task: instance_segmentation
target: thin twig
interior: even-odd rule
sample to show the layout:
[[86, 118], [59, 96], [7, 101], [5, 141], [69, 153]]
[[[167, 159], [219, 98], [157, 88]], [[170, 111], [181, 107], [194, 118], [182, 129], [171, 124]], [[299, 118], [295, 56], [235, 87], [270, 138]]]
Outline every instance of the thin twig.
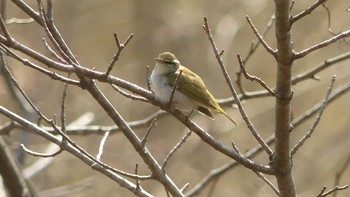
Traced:
[[61, 63], [68, 64], [67, 61], [66, 61], [62, 58], [50, 47], [45, 38], [42, 39], [45, 47], [53, 57], [54, 57], [59, 61], [60, 61]]
[[[203, 190], [210, 182], [221, 176], [230, 170], [240, 165], [238, 162], [233, 160], [215, 169], [213, 169], [198, 183], [188, 192], [186, 194], [187, 197], [197, 196], [199, 192]], [[244, 157], [248, 158], [252, 158], [263, 151], [264, 149], [259, 145], [257, 145], [244, 154]], [[272, 135], [265, 140], [268, 144], [272, 144], [275, 140], [274, 135]]]
[[276, 93], [269, 87], [268, 86], [264, 81], [257, 77], [249, 74], [246, 70], [243, 62], [240, 55], [238, 54], [237, 56], [239, 63], [241, 69], [243, 73], [246, 78], [247, 79], [252, 81], [256, 81], [257, 82], [273, 96], [276, 96]]
[[[300, 115], [292, 121], [292, 126], [295, 127], [299, 126], [300, 125], [317, 113], [323, 106], [323, 101], [318, 103], [302, 114]], [[339, 87], [333, 91], [331, 92], [333, 92], [330, 96], [328, 102], [329, 103], [333, 102], [334, 101], [341, 96], [347, 93], [350, 89], [350, 82], [349, 82]]]
[[192, 131], [188, 131], [185, 136], [181, 139], [169, 153], [165, 158], [163, 161], [162, 166], [163, 171], [166, 167], [166, 164], [167, 166], [169, 160], [176, 151], [186, 142], [187, 138], [191, 135]]
[[317, 0], [316, 2], [309, 7], [303, 11], [296, 15], [291, 17], [291, 24], [295, 23], [298, 20], [304, 17], [309, 14], [318, 7], [322, 4], [328, 0]]
[[263, 38], [259, 33], [255, 26], [252, 22], [249, 16], [246, 16], [246, 18], [248, 22], [255, 34], [259, 40], [260, 42], [269, 53], [276, 58], [276, 54], [275, 50], [274, 50], [267, 44]]
[[270, 180], [269, 181], [265, 175], [260, 172], [255, 171], [255, 172], [259, 178], [261, 178], [265, 183], [271, 187], [273, 191], [277, 194], [278, 197], [279, 195], [280, 194], [278, 190], [273, 184]]
[[183, 71], [181, 69], [178, 75], [175, 80], [174, 85], [171, 92], [168, 104], [168, 107], [170, 107], [172, 103], [175, 93], [175, 92], [178, 87], [179, 80], [181, 76]]
[[344, 53], [335, 57], [324, 60], [324, 62], [318, 65], [307, 71], [293, 77], [292, 80], [292, 84], [295, 85], [300, 82], [305, 80], [309, 78], [314, 79], [318, 79], [315, 75], [320, 72], [329, 67], [335, 64], [348, 59], [350, 58], [350, 52], [346, 52], [348, 53]]
[[53, 14], [53, 4], [52, 0], [47, 0], [47, 20], [46, 22], [48, 30], [52, 36], [53, 39], [59, 46], [58, 50], [62, 52], [64, 55], [68, 56], [67, 61], [71, 63], [73, 66], [78, 65], [79, 65], [79, 63], [75, 56], [71, 51], [68, 46], [65, 42], [59, 31], [57, 29], [54, 23]]
[[298, 142], [291, 150], [291, 155], [293, 156], [305, 142], [308, 138], [310, 138], [314, 131], [320, 121], [323, 114], [323, 112], [326, 107], [329, 100], [330, 95], [333, 88], [333, 87], [336, 77], [334, 76], [333, 75], [331, 83], [328, 89], [326, 96], [324, 100], [321, 108], [318, 115], [317, 116], [313, 124], [310, 129]]
[[335, 187], [331, 189], [326, 192], [325, 193], [326, 187], [323, 187], [319, 194], [315, 197], [325, 197], [333, 193], [334, 192], [347, 189], [348, 187], [349, 189], [349, 185], [344, 185], [346, 186], [335, 186]]
[[349, 37], [350, 35], [350, 30], [343, 32], [329, 39], [319, 43], [306, 49], [299, 52], [295, 52], [294, 55], [294, 60], [299, 59], [307, 55], [312, 52], [325, 47], [343, 38]]
[[13, 44], [14, 42], [12, 37], [7, 29], [4, 21], [1, 15], [0, 18], [0, 26], [6, 39], [8, 43]]
[[130, 94], [125, 91], [124, 91], [117, 86], [113, 84], [112, 85], [113, 89], [115, 90], [124, 96], [133, 100], [136, 100], [148, 103], [149, 101], [143, 97], [139, 96], [137, 96]]
[[114, 36], [118, 49], [116, 53], [115, 53], [112, 60], [109, 65], [105, 74], [106, 78], [108, 77], [113, 68], [116, 61], [118, 61], [119, 57], [120, 54], [122, 50], [126, 47], [129, 42], [133, 37], [134, 36], [133, 34], [129, 35], [125, 42], [121, 44], [118, 36], [115, 32], [114, 34]]
[[99, 161], [101, 161], [101, 158], [102, 156], [105, 143], [110, 133], [110, 131], [109, 131], [105, 132], [105, 133], [100, 143], [99, 148], [98, 155], [97, 153], [96, 159]]
[[157, 120], [157, 118], [153, 118], [153, 119], [146, 131], [144, 136], [142, 140], [141, 139], [141, 143], [143, 144], [144, 147], [148, 139], [148, 137], [154, 126]]
[[188, 189], [190, 184], [188, 183], [186, 183], [181, 189], [182, 194], [183, 193]]
[[[53, 45], [58, 51], [65, 61], [71, 64], [73, 64], [74, 63], [67, 52], [68, 51], [63, 49], [65, 48], [58, 42], [60, 41], [55, 38], [60, 36], [54, 36], [57, 32], [54, 31], [53, 24], [53, 19], [50, 20], [48, 17], [49, 14], [46, 14], [46, 13], [43, 7], [41, 0], [37, 0], [39, 12], [40, 17], [43, 22], [43, 27], [45, 31], [46, 34], [52, 43]], [[53, 10], [49, 10], [49, 12], [51, 11]], [[49, 0], [48, 3], [49, 5]]]
[[41, 153], [33, 151], [27, 148], [26, 148], [24, 144], [22, 144], [20, 145], [23, 150], [27, 153], [33, 156], [38, 157], [48, 158], [49, 157], [54, 157], [58, 155], [63, 152], [63, 149], [60, 148], [60, 149], [53, 153], [48, 153], [50, 154], [45, 153]]
[[[342, 167], [336, 174], [335, 179], [335, 184], [333, 185], [339, 185], [341, 177], [345, 174], [346, 169], [350, 166], [350, 155], [349, 155], [346, 161]], [[337, 196], [337, 192], [336, 190], [333, 194], [333, 197], [336, 197]]]
[[47, 70], [31, 62], [30, 61], [19, 56], [13, 52], [6, 46], [2, 44], [0, 44], [1, 48], [4, 49], [5, 53], [10, 57], [20, 62], [24, 65], [32, 68], [48, 76], [52, 79], [61, 81], [68, 84], [73, 85], [80, 86], [80, 85], [79, 81], [78, 81], [64, 77], [52, 71]]
[[[22, 125], [27, 129], [34, 132], [39, 135], [52, 142], [58, 145], [62, 144], [61, 143], [61, 140], [57, 137], [56, 137], [37, 126], [37, 125], [30, 122], [1, 106], [0, 107], [0, 113], [9, 118], [17, 122]], [[98, 171], [110, 178], [118, 183], [122, 186], [128, 188], [135, 188], [136, 186], [129, 181], [122, 177], [112, 171], [108, 170], [103, 166], [98, 165], [94, 165], [93, 169]], [[65, 149], [73, 155], [78, 158], [86, 164], [91, 166], [97, 162], [99, 161], [93, 160], [87, 155], [85, 155], [86, 151], [82, 152], [80, 151], [84, 149], [78, 149], [70, 144], [65, 145]], [[141, 194], [145, 196], [152, 196], [145, 191], [143, 190], [139, 192], [140, 196]], [[138, 178], [142, 178], [139, 175]]]
[[231, 79], [223, 62], [218, 52], [217, 48], [210, 30], [207, 18], [205, 16], [204, 21], [204, 23], [203, 28], [207, 34], [216, 58], [222, 70], [224, 76], [229, 87], [238, 107], [240, 112], [248, 127], [251, 132], [256, 139], [259, 143], [265, 150], [270, 156], [274, 153], [273, 152], [270, 147], [266, 144], [258, 132], [255, 128], [253, 124], [250, 120], [246, 113], [234, 88]]
[[[68, 85], [69, 84], [65, 83], [63, 92], [62, 96], [61, 109], [61, 129], [64, 133], [66, 129], [66, 100], [68, 88]], [[70, 75], [71, 74], [68, 74], [68, 79]]]
[[333, 32], [332, 28], [331, 27], [331, 14], [329, 8], [325, 5], [327, 4], [323, 3], [322, 6], [326, 11], [327, 12], [328, 26], [328, 31], [334, 36], [338, 33]]
[[[243, 63], [246, 65], [248, 61], [252, 56], [255, 52], [258, 47], [260, 46], [261, 42], [253, 42], [252, 41], [251, 46], [248, 52], [248, 53], [245, 58], [244, 57]], [[272, 15], [270, 18], [270, 19], [267, 24], [266, 27], [261, 36], [262, 38], [266, 38], [265, 37], [273, 25], [275, 20], [275, 15]]]
[[147, 88], [149, 91], [152, 91], [150, 77], [150, 66], [147, 66], [146, 69], [146, 74]]

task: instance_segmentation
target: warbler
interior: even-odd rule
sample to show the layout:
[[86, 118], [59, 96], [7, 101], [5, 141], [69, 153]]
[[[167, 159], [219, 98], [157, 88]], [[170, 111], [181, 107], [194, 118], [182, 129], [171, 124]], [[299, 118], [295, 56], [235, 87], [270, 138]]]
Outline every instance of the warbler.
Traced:
[[172, 104], [177, 108], [181, 110], [191, 110], [196, 109], [203, 114], [213, 119], [215, 119], [211, 109], [217, 110], [217, 111], [225, 116], [233, 123], [237, 125], [235, 121], [221, 108], [217, 101], [214, 97], [209, 91], [202, 79], [198, 75], [187, 68], [181, 65], [179, 61], [173, 53], [167, 52], [162, 52], [159, 56], [155, 58], [156, 62], [155, 68], [154, 68], [150, 77], [151, 85], [156, 94], [163, 99], [169, 102], [171, 97], [171, 92], [173, 91], [176, 79], [179, 76], [176, 89], [173, 96], [172, 100]]

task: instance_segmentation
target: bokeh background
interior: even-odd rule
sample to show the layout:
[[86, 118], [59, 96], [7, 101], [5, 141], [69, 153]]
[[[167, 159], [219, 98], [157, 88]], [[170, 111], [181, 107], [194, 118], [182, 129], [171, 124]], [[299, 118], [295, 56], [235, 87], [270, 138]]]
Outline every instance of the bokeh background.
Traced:
[[[193, 0], [163, 1], [159, 0], [139, 1], [106, 0], [102, 1], [86, 0], [55, 0], [54, 5], [55, 22], [62, 35], [82, 65], [102, 71], [106, 69], [116, 50], [113, 33], [117, 33], [123, 42], [132, 32], [134, 37], [122, 53], [111, 74], [146, 88], [146, 66], [154, 66], [154, 58], [162, 51], [172, 51], [183, 64], [201, 76], [217, 99], [230, 97], [229, 89], [222, 75], [202, 26], [204, 16], [208, 17], [218, 47], [226, 50], [223, 57], [232, 78], [236, 79], [236, 72], [239, 68], [236, 58], [238, 53], [245, 57], [253, 41], [257, 40], [245, 19], [248, 14], [260, 32], [264, 30], [273, 13], [274, 6], [272, 1], [262, 0], [239, 1], [219, 0], [221, 1]], [[346, 94], [328, 106], [322, 119], [314, 134], [294, 158], [294, 177], [299, 196], [315, 196], [324, 185], [328, 188], [333, 187], [336, 172], [340, 170], [350, 153], [349, 94]], [[133, 194], [66, 153], [56, 157], [52, 165], [31, 180], [39, 192], [89, 179], [91, 183], [89, 187], [64, 195], [77, 197], [84, 196], [133, 196]], [[172, 158], [166, 170], [180, 188], [188, 182], [191, 188], [213, 169], [227, 163], [230, 159], [220, 154], [204, 143], [193, 133], [188, 140]], [[55, 81], [12, 60], [8, 59], [14, 74], [36, 105], [49, 117], [60, 113], [60, 106], [63, 84]], [[296, 117], [323, 99], [332, 75], [337, 74], [336, 88], [350, 80], [350, 61], [346, 60], [319, 73], [320, 81], [308, 80], [294, 86], [293, 116]], [[257, 144], [242, 120], [237, 110], [233, 108], [224, 108], [239, 124], [239, 128], [235, 128], [225, 117], [218, 115], [215, 121], [196, 113], [193, 119], [213, 136], [229, 146], [233, 140], [243, 153]], [[274, 196], [273, 191], [252, 172], [242, 167], [237, 167], [218, 179], [212, 196]], [[293, 26], [292, 35], [295, 50], [299, 51], [331, 37], [328, 31], [327, 11], [322, 6]], [[183, 125], [170, 116], [166, 116], [158, 121], [149, 138], [147, 146], [160, 163], [168, 153], [187, 131]], [[110, 165], [122, 170], [133, 172], [137, 161], [140, 165], [140, 173], [146, 175], [149, 171], [123, 134], [112, 134], [107, 141], [102, 159]], [[69, 87], [67, 105], [67, 119], [68, 123], [76, 119], [86, 112], [92, 112], [95, 116], [93, 125], [114, 125], [88, 93], [75, 87]], [[263, 137], [267, 137], [274, 133], [274, 98], [269, 97], [244, 101], [244, 107]], [[98, 84], [110, 100], [127, 121], [141, 120], [159, 109], [154, 106], [125, 98], [108, 86]], [[276, 64], [274, 59], [260, 46], [246, 65], [250, 73], [261, 78], [271, 87], [275, 86]], [[45, 35], [44, 31], [35, 23], [27, 24], [9, 24], [8, 29], [15, 39], [49, 56], [43, 45], [42, 40]], [[295, 74], [302, 73], [327, 59], [346, 52], [350, 50], [349, 40], [346, 42], [338, 42], [295, 62], [293, 69]], [[346, 31], [350, 26], [350, 13], [345, 11], [350, 5], [347, 0], [327, 1], [327, 5], [331, 13], [331, 27], [334, 32]], [[71, 136], [75, 141], [93, 155], [97, 153], [101, 135], [90, 135], [86, 136]], [[20, 114], [20, 109], [10, 96], [2, 79], [0, 83], [0, 104]], [[37, 136], [29, 135], [27, 147], [37, 151], [44, 150], [49, 142]], [[153, 181], [144, 181], [141, 186], [156, 196], [165, 196], [163, 186]], [[310, 127], [315, 117], [293, 130], [292, 144], [296, 143]], [[7, 18], [29, 18], [26, 14], [9, 2]], [[315, 1], [296, 1], [292, 13], [297, 14]], [[7, 139], [14, 150], [19, 146], [18, 140], [21, 132], [13, 132]], [[261, 90], [260, 86], [244, 79], [244, 87], [249, 91]], [[275, 35], [273, 26], [265, 39], [275, 49]], [[350, 184], [350, 170], [348, 169], [341, 180], [340, 185]], [[254, 159], [263, 163], [268, 163], [267, 155], [263, 153]], [[30, 164], [37, 159], [27, 155], [24, 167]], [[350, 190], [339, 192], [338, 196], [350, 196]], [[135, 130], [139, 136], [143, 136], [146, 128]], [[36, 10], [36, 1], [26, 1]], [[206, 196], [209, 190], [208, 186], [199, 196]], [[4, 124], [8, 120], [0, 115], [0, 123]]]

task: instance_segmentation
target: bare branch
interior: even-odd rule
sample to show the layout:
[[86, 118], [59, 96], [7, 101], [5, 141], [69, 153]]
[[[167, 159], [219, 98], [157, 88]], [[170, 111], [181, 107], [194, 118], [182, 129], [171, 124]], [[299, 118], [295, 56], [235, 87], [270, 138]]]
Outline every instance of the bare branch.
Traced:
[[6, 27], [5, 23], [1, 15], [0, 17], [0, 26], [2, 30], [7, 41], [8, 42], [11, 44], [15, 43], [14, 42], [13, 39], [10, 34]]
[[262, 36], [261, 36], [256, 28], [252, 22], [249, 16], [246, 16], [246, 18], [248, 22], [255, 34], [259, 40], [260, 42], [264, 47], [272, 56], [276, 58], [276, 54], [275, 50], [272, 49], [265, 41]]
[[247, 79], [249, 80], [258, 82], [261, 86], [267, 90], [272, 96], [276, 96], [275, 92], [270, 88], [267, 85], [264, 81], [259, 78], [255, 76], [250, 75], [246, 70], [243, 62], [240, 55], [238, 54], [237, 56], [239, 63], [241, 69], [243, 73], [246, 78]]
[[[98, 154], [97, 154], [96, 158], [99, 162], [100, 161], [102, 156], [105, 143], [110, 133], [110, 131], [109, 131], [105, 132], [105, 133], [100, 143], [99, 148]], [[137, 176], [137, 173], [136, 174]]]
[[114, 55], [112, 61], [111, 61], [105, 74], [107, 78], [110, 73], [111, 72], [116, 61], [118, 61], [119, 57], [120, 54], [122, 50], [126, 47], [129, 42], [133, 37], [134, 36], [133, 34], [129, 35], [129, 36], [123, 44], [120, 43], [118, 35], [115, 32], [114, 34], [115, 40], [118, 48], [117, 52]]
[[53, 153], [48, 153], [50, 154], [45, 153], [41, 153], [30, 150], [31, 149], [26, 148], [24, 144], [21, 144], [21, 148], [27, 153], [33, 156], [38, 157], [48, 158], [49, 157], [54, 157], [58, 155], [63, 152], [63, 149], [60, 148], [60, 149]]
[[143, 145], [144, 147], [148, 139], [148, 137], [154, 126], [157, 120], [157, 118], [154, 118], [147, 129], [143, 138], [141, 141]]
[[188, 188], [190, 184], [188, 183], [187, 183], [181, 188], [181, 192], [185, 192]]
[[[241, 164], [234, 160], [225, 164], [218, 168], [214, 169], [211, 170], [208, 175], [207, 175], [188, 192], [186, 194], [187, 197], [192, 197], [197, 195], [212, 181], [215, 180], [230, 170], [240, 165]], [[252, 158], [263, 151], [264, 149], [259, 145], [258, 145], [248, 151], [244, 156], [244, 157], [248, 158]], [[274, 135], [271, 135], [270, 137], [265, 140], [268, 144], [272, 144], [274, 141]]]
[[204, 23], [203, 27], [208, 36], [208, 37], [217, 60], [222, 70], [224, 76], [229, 87], [238, 107], [241, 114], [251, 132], [256, 139], [269, 155], [270, 155], [274, 154], [270, 147], [266, 144], [260, 135], [255, 128], [252, 122], [251, 122], [244, 109], [233, 86], [231, 79], [221, 58], [218, 51], [209, 27], [208, 21], [206, 17], [204, 19]]
[[147, 85], [147, 89], [150, 91], [152, 91], [151, 87], [150, 76], [150, 66], [147, 66], [146, 69], [146, 75], [147, 79], [146, 77]]
[[334, 36], [338, 34], [334, 32], [333, 31], [331, 27], [331, 14], [329, 9], [324, 2], [322, 5], [326, 11], [327, 12], [328, 22], [328, 31]]
[[317, 44], [299, 52], [295, 52], [294, 55], [294, 60], [299, 59], [307, 55], [312, 52], [327, 46], [343, 38], [349, 37], [350, 35], [350, 30], [343, 32], [329, 39]]
[[322, 4], [326, 2], [328, 0], [316, 0], [316, 2], [306, 9], [300, 13], [296, 15], [291, 17], [291, 24], [295, 23], [295, 22], [309, 14], [318, 7]]
[[[138, 178], [134, 181], [136, 181], [136, 190], [139, 190], [141, 188], [140, 181]], [[138, 171], [139, 167], [138, 163], [136, 163], [135, 170], [135, 175], [138, 175]]]
[[344, 190], [350, 187], [348, 186], [350, 185], [347, 185], [343, 186], [336, 186], [333, 188], [326, 192], [325, 193], [326, 187], [323, 187], [323, 189], [321, 191], [316, 197], [324, 197], [329, 195], [337, 191]]
[[[68, 89], [68, 85], [67, 82], [64, 86], [63, 94], [62, 94], [61, 111], [61, 129], [64, 133], [66, 129], [66, 122], [65, 124], [66, 120], [66, 98]], [[70, 75], [71, 74], [68, 74], [68, 79]]]
[[112, 85], [113, 89], [114, 89], [118, 92], [124, 96], [133, 100], [137, 100], [139, 101], [146, 102], [148, 103], [149, 101], [143, 97], [139, 96], [136, 96], [128, 93], [124, 91], [117, 86], [113, 84]]
[[59, 61], [64, 64], [69, 64], [63, 59], [50, 47], [45, 38], [42, 39], [45, 47], [53, 57], [54, 57]]
[[[248, 53], [244, 59], [243, 62], [244, 64], [248, 64], [247, 63], [251, 56], [255, 53], [256, 49], [260, 46], [261, 42], [253, 42], [252, 41], [251, 46], [248, 52]], [[263, 32], [261, 36], [262, 38], [266, 38], [265, 37], [273, 25], [275, 20], [275, 15], [272, 15], [266, 26], [264, 31]]]
[[[335, 185], [339, 185], [341, 177], [343, 176], [346, 170], [350, 165], [350, 155], [349, 155], [346, 161], [340, 170], [336, 173], [335, 180]], [[333, 194], [333, 197], [336, 197], [337, 196], [337, 192], [336, 190]]]
[[4, 48], [5, 53], [10, 57], [15, 59], [20, 62], [24, 65], [32, 68], [48, 76], [52, 79], [61, 81], [68, 84], [73, 85], [80, 86], [80, 84], [78, 81], [67, 78], [60, 75], [52, 71], [47, 70], [33, 63], [26, 59], [24, 59], [19, 56], [7, 48], [5, 45], [1, 44], [0, 45], [3, 50]]
[[271, 187], [273, 191], [277, 194], [278, 197], [280, 194], [278, 190], [273, 184], [272, 182], [268, 180], [266, 176], [265, 177], [262, 173], [258, 172], [255, 172], [259, 178], [261, 178], [265, 183]]
[[327, 92], [325, 99], [324, 98], [323, 104], [317, 117], [316, 118], [316, 119], [309, 131], [306, 134], [306, 135], [301, 138], [298, 142], [291, 150], [291, 155], [293, 156], [298, 150], [305, 142], [308, 138], [310, 138], [314, 131], [320, 121], [323, 114], [323, 112], [327, 105], [331, 92], [333, 88], [334, 83], [336, 78], [337, 77], [333, 76], [332, 80]]
[[165, 169], [167, 164], [169, 160], [176, 151], [186, 142], [187, 138], [191, 135], [192, 131], [188, 131], [185, 136], [181, 139], [169, 153], [165, 158], [163, 161], [162, 166], [163, 171]]
[[305, 80], [309, 78], [313, 79], [317, 79], [315, 75], [320, 72], [329, 67], [335, 64], [348, 59], [350, 58], [350, 52], [347, 52], [335, 57], [327, 59], [322, 63], [314, 67], [308, 71], [307, 71], [292, 78], [292, 84], [295, 85], [300, 82]]
[[168, 107], [170, 107], [172, 103], [174, 95], [175, 95], [175, 92], [178, 87], [179, 78], [180, 78], [182, 74], [182, 70], [181, 69], [178, 75], [175, 80], [174, 85], [172, 89], [168, 103]]

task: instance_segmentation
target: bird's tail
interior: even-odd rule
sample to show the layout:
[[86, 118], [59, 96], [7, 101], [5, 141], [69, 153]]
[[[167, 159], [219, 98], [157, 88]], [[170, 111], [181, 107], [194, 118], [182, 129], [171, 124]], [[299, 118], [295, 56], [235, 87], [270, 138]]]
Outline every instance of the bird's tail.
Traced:
[[237, 126], [236, 122], [221, 108], [216, 109], [225, 116], [233, 123]]

